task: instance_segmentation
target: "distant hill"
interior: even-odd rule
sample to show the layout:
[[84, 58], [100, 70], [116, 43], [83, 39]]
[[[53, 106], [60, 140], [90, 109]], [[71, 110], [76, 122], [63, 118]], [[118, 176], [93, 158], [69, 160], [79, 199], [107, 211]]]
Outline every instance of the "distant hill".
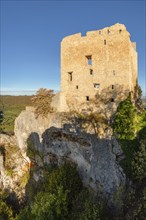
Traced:
[[2, 111], [4, 115], [3, 121], [1, 122], [0, 127], [0, 132], [5, 132], [12, 133], [14, 129], [14, 122], [16, 118], [20, 113], [21, 111], [25, 109], [26, 106], [30, 106], [32, 104], [31, 102], [31, 98], [34, 96], [26, 96], [28, 95], [20, 96], [2, 95], [0, 97], [0, 111]]
[[34, 96], [25, 96], [27, 95], [23, 96], [17, 96], [5, 95], [1, 95], [0, 100], [0, 107], [5, 106], [3, 107], [14, 105], [20, 105], [22, 106], [31, 105], [31, 98]]

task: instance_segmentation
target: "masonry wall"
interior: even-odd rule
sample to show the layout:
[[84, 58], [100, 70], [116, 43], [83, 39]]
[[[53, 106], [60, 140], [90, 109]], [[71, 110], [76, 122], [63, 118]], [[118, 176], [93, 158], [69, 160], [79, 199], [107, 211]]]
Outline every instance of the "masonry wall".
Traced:
[[81, 100], [79, 102], [85, 102], [95, 97], [95, 95], [98, 91], [102, 96], [102, 90], [107, 88], [113, 91], [118, 85], [122, 85], [124, 89], [132, 91], [135, 85], [137, 78], [137, 59], [136, 44], [130, 41], [130, 35], [123, 24], [117, 24], [105, 29], [100, 30], [87, 32], [85, 36], [81, 36], [81, 33], [75, 34], [67, 37], [62, 40], [61, 45], [61, 95], [68, 98]]

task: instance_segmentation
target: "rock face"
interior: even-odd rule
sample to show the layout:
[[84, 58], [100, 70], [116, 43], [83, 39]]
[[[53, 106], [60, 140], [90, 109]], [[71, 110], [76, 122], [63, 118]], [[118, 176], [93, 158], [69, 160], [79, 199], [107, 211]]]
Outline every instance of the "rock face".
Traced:
[[[115, 139], [107, 138], [98, 139], [95, 135], [81, 132], [77, 133], [71, 129], [71, 132], [68, 126], [64, 126], [64, 128], [61, 128], [62, 126], [61, 118], [59, 114], [51, 114], [46, 118], [36, 118], [33, 109], [27, 107], [26, 111], [21, 112], [15, 122], [15, 136], [17, 145], [20, 149], [19, 153], [13, 155], [13, 160], [15, 165], [13, 170], [13, 174], [17, 174], [9, 178], [8, 184], [1, 178], [5, 176], [4, 168], [1, 168], [1, 177], [0, 181], [2, 185], [6, 184], [5, 187], [10, 188], [14, 190], [15, 184], [20, 185], [21, 193], [25, 187], [26, 182], [30, 167], [30, 161], [27, 156], [27, 143], [31, 143], [31, 144], [37, 152], [39, 152], [44, 156], [40, 158], [36, 155], [35, 159], [39, 168], [45, 163], [50, 164], [55, 163], [59, 165], [65, 161], [69, 161], [73, 162], [77, 164], [77, 168], [82, 179], [84, 184], [92, 188], [96, 192], [103, 195], [107, 198], [109, 202], [113, 202], [113, 196], [117, 191], [119, 187], [124, 186], [126, 181], [126, 177], [122, 169], [119, 164], [119, 160], [123, 155], [122, 151], [120, 147]], [[33, 176], [35, 181], [38, 181], [42, 176], [36, 173], [35, 172]], [[27, 175], [25, 176], [24, 184], [20, 184], [23, 176]], [[6, 137], [3, 137], [3, 140], [6, 140]], [[22, 189], [22, 185], [24, 188]]]
[[11, 195], [13, 192], [13, 199], [17, 198], [20, 202], [23, 198], [25, 194], [25, 186], [29, 177], [29, 162], [30, 162], [29, 158], [23, 156], [19, 148], [16, 144], [16, 140], [15, 136], [10, 136], [2, 134], [0, 134], [0, 189], [6, 189]]
[[[62, 129], [51, 127], [44, 132], [42, 136], [42, 142], [40, 142], [38, 146], [38, 139], [36, 143], [36, 133], [31, 133], [31, 140], [36, 149], [40, 149], [44, 156], [44, 162], [48, 164], [53, 162], [54, 163], [60, 164], [67, 160], [76, 163], [80, 175], [85, 185], [90, 187], [97, 192], [103, 194], [108, 200], [112, 200], [112, 196], [117, 190], [119, 186], [124, 186], [126, 178], [124, 173], [122, 169], [116, 160], [116, 157], [122, 155], [122, 152], [116, 140], [104, 139], [97, 139], [97, 137], [93, 135], [85, 133], [78, 134], [71, 132], [66, 131]], [[39, 145], [42, 148], [38, 148]]]
[[15, 128], [14, 130], [17, 141], [17, 143], [20, 149], [25, 153], [26, 151], [27, 146], [26, 143], [27, 139], [32, 132], [36, 132], [39, 136], [41, 140], [41, 136], [44, 131], [51, 126], [60, 127], [61, 127], [61, 123], [60, 119], [59, 114], [48, 114], [48, 117], [44, 118], [40, 116], [37, 118], [34, 112], [34, 108], [30, 107], [26, 107], [26, 110], [22, 111], [15, 121]]

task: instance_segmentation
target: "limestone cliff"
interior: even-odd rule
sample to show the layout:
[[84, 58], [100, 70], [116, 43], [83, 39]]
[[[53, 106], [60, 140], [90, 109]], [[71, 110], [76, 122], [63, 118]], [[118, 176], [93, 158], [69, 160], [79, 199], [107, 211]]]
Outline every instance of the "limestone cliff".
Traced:
[[13, 201], [16, 196], [20, 203], [22, 201], [25, 194], [25, 185], [26, 185], [29, 178], [29, 158], [24, 157], [16, 143], [16, 138], [15, 136], [11, 136], [4, 134], [0, 134], [0, 188], [1, 190], [5, 189], [9, 194], [13, 194]]
[[61, 121], [59, 116], [60, 115], [56, 113], [48, 114], [48, 117], [40, 117], [42, 116], [36, 117], [36, 116], [34, 112], [34, 108], [32, 107], [26, 107], [26, 110], [22, 111], [15, 121], [15, 126], [14, 130], [18, 146], [22, 151], [24, 154], [26, 151], [27, 146], [26, 143], [27, 139], [31, 133], [31, 132], [35, 132], [39, 135], [40, 139], [43, 132], [48, 128], [52, 126], [59, 127], [61, 127]]
[[[17, 171], [17, 178], [13, 176], [8, 182], [7, 186], [3, 184], [3, 179], [5, 175], [4, 168], [1, 168], [1, 185], [4, 185], [5, 188], [12, 188], [17, 194], [18, 190], [14, 190], [14, 185], [19, 182], [19, 187], [20, 191], [23, 191], [22, 186], [25, 187], [25, 184], [21, 184], [22, 180], [22, 176], [24, 175], [23, 169], [27, 167], [26, 174], [29, 174], [30, 166], [30, 158], [27, 157], [27, 146], [28, 140], [30, 141], [36, 151], [41, 153], [42, 156], [41, 159], [36, 155], [35, 159], [38, 167], [42, 167], [42, 165], [46, 163], [48, 164], [55, 163], [59, 165], [67, 160], [73, 162], [77, 164], [77, 168], [82, 179], [85, 185], [91, 187], [94, 191], [99, 193], [105, 196], [109, 201], [113, 201], [113, 195], [117, 191], [119, 187], [124, 186], [126, 181], [126, 177], [124, 173], [117, 160], [123, 155], [121, 149], [116, 140], [109, 137], [105, 139], [98, 139], [95, 135], [81, 132], [77, 133], [69, 130], [62, 127], [61, 117], [57, 114], [49, 114], [47, 118], [36, 117], [34, 112], [32, 108], [27, 108], [26, 111], [21, 112], [15, 122], [15, 134], [16, 142], [15, 142], [19, 149], [19, 153], [12, 155], [13, 159], [13, 164], [15, 168], [13, 170], [16, 175]], [[35, 181], [42, 177], [39, 173], [34, 173], [34, 177]]]
[[97, 192], [97, 191], [103, 194], [107, 197], [110, 198], [113, 193], [118, 189], [118, 187], [125, 184], [125, 176], [121, 168], [116, 160], [116, 157], [121, 155], [122, 151], [116, 141], [117, 140], [105, 139], [97, 139], [94, 135], [83, 133], [79, 135], [71, 132], [65, 131], [62, 129], [51, 127], [44, 132], [42, 136], [43, 138], [41, 145], [44, 154], [44, 158], [45, 162], [50, 163], [52, 159], [52, 155], [56, 157], [57, 163], [61, 163], [65, 160], [70, 160], [76, 163], [78, 167], [78, 170], [83, 181], [86, 186], [89, 186]]

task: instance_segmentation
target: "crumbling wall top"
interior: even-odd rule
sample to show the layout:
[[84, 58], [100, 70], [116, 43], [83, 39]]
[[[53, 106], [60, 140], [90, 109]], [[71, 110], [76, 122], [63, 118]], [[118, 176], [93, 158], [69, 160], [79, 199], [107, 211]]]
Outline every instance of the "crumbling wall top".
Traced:
[[67, 37], [63, 38], [62, 43], [69, 43], [83, 39], [86, 39], [88, 37], [95, 37], [99, 36], [104, 37], [109, 36], [113, 36], [121, 34], [123, 36], [125, 36], [130, 37], [130, 33], [126, 30], [126, 28], [124, 24], [117, 23], [109, 27], [106, 27], [102, 29], [92, 31], [88, 31], [85, 36], [84, 35], [83, 37], [81, 33], [77, 33], [69, 36], [65, 36]]

